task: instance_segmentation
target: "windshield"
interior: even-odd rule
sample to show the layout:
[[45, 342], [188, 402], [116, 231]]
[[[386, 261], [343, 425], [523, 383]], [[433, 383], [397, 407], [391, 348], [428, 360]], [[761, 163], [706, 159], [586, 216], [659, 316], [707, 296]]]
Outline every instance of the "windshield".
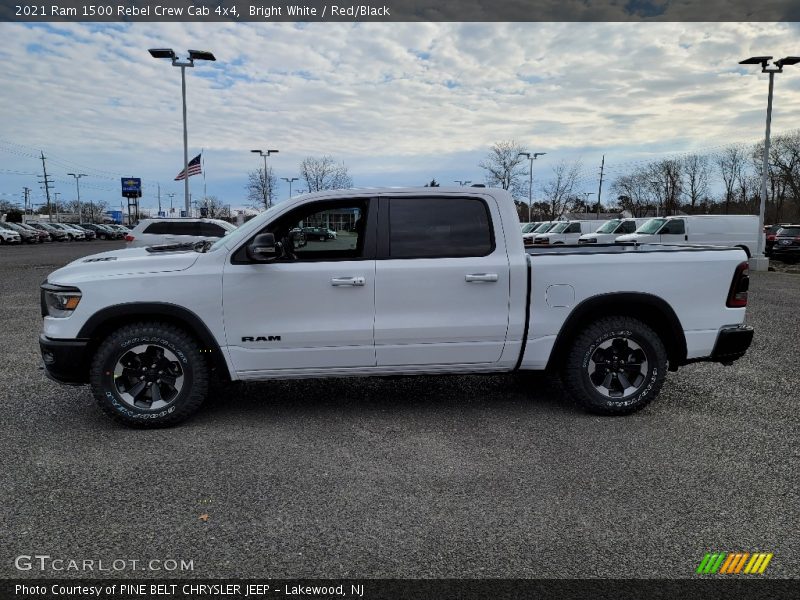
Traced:
[[525, 224], [522, 228], [522, 233], [528, 233], [532, 231], [537, 228], [540, 224], [538, 223], [532, 222], [534, 223], [529, 223]]
[[560, 233], [564, 231], [569, 225], [569, 222], [563, 222], [555, 224], [552, 228], [551, 228], [546, 232], [548, 233]]
[[552, 225], [553, 227], [553, 223], [549, 222], [545, 222], [543, 223], [542, 223], [538, 226], [531, 232], [536, 233], [543, 233], [547, 231]]
[[614, 233], [617, 227], [621, 224], [621, 220], [617, 219], [614, 219], [607, 222], [598, 229], [597, 228], [596, 233]]
[[653, 218], [644, 223], [635, 233], [654, 234], [666, 223], [666, 219], [660, 218]]

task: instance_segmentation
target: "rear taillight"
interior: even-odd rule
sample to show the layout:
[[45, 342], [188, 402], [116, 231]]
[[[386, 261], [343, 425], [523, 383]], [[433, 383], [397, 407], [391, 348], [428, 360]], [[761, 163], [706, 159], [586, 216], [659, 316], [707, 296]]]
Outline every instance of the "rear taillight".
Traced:
[[126, 242], [131, 242], [135, 239], [133, 235], [127, 234], [129, 235], [125, 235], [125, 238]]
[[749, 283], [749, 277], [748, 262], [742, 262], [736, 267], [727, 301], [726, 306], [730, 308], [742, 308], [747, 306]]

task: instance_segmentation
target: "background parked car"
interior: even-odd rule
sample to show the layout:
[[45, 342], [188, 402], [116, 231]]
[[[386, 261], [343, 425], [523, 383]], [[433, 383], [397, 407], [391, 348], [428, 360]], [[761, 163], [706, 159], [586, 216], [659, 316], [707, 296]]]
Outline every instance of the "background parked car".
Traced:
[[101, 224], [85, 223], [81, 224], [84, 229], [93, 231], [95, 234], [97, 239], [104, 240], [108, 240], [119, 239], [123, 237], [123, 234], [110, 229]]
[[18, 225], [22, 228], [27, 230], [37, 235], [39, 243], [43, 243], [50, 240], [50, 235], [46, 232], [31, 226], [32, 225], [24, 223], [20, 223], [16, 225]]
[[613, 219], [606, 222], [593, 232], [581, 235], [578, 240], [578, 244], [593, 243], [613, 243], [618, 236], [635, 232], [637, 228], [644, 224], [648, 220], [645, 218], [624, 218], [622, 219]]
[[39, 243], [39, 237], [38, 232], [29, 230], [16, 223], [3, 223], [20, 234], [21, 238], [24, 243]]
[[764, 231], [766, 236], [765, 243], [765, 255], [770, 256], [772, 249], [774, 245], [776, 235], [781, 228], [792, 226], [789, 222], [780, 224], [768, 225], [764, 227]]
[[800, 224], [793, 224], [781, 227], [777, 232], [772, 250], [772, 258], [786, 262], [796, 262], [800, 257]]
[[132, 229], [120, 224], [109, 223], [103, 225], [120, 236], [119, 239], [122, 239], [132, 231]]
[[534, 242], [535, 236], [539, 234], [545, 233], [558, 224], [558, 221], [543, 221], [545, 222], [540, 222], [534, 227], [523, 233], [523, 242], [524, 246], [533, 246]]
[[304, 227], [302, 230], [307, 240], [326, 241], [329, 239], [335, 239], [336, 233], [324, 227]]
[[571, 221], [563, 221], [550, 228], [544, 234], [536, 234], [534, 238], [534, 244], [539, 245], [543, 245], [577, 244], [578, 240], [581, 235], [595, 231], [600, 223], [596, 220], [573, 220]]
[[194, 242], [205, 240], [215, 241], [235, 229], [233, 225], [224, 221], [215, 219], [171, 218], [163, 218], [159, 219], [145, 219], [139, 222], [125, 237], [129, 247], [135, 247]]
[[17, 244], [21, 243], [22, 239], [19, 233], [12, 228], [4, 222], [0, 222], [0, 243], [7, 244]]
[[86, 228], [83, 224], [70, 224], [70, 227], [77, 229], [83, 232], [86, 240], [96, 240], [96, 233], [94, 230]]
[[53, 227], [48, 223], [38, 222], [31, 222], [30, 225], [36, 228], [49, 234], [51, 241], [66, 241], [68, 238], [66, 232], [60, 229]]
[[67, 234], [67, 240], [71, 241], [84, 240], [85, 236], [84, 232], [75, 229], [70, 227], [63, 223], [50, 223], [49, 226], [56, 229], [63, 231]]

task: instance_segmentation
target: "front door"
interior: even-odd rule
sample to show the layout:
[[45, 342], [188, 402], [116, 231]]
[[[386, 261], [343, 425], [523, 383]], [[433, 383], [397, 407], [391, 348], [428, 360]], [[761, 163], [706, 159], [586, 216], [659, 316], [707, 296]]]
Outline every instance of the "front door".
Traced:
[[659, 232], [660, 239], [660, 243], [667, 244], [685, 244], [688, 240], [685, 220], [681, 218], [675, 219], [668, 219]]
[[375, 281], [374, 230], [368, 235], [369, 199], [318, 202], [304, 205], [279, 218], [263, 231], [273, 233], [284, 249], [284, 257], [270, 263], [255, 263], [248, 260], [244, 246], [235, 252], [225, 267], [223, 283], [223, 306], [227, 344], [234, 367], [242, 378], [265, 371], [330, 369], [375, 366], [375, 358], [373, 334]]

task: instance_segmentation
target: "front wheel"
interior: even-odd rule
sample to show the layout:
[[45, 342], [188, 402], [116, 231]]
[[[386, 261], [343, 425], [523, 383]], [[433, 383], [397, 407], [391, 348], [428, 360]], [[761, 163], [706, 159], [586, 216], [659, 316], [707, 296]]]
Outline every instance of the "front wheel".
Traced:
[[667, 367], [667, 354], [661, 339], [649, 326], [635, 318], [625, 317], [607, 317], [598, 320], [577, 335], [570, 348], [561, 375], [565, 388], [577, 403], [590, 412], [607, 415], [619, 415], [632, 413], [646, 406], [659, 392], [665, 379]]
[[113, 418], [127, 425], [137, 427], [158, 427], [174, 425], [193, 415], [205, 400], [208, 389], [208, 367], [195, 339], [178, 327], [161, 323], [140, 323], [120, 328], [101, 343], [92, 361], [90, 379], [93, 394], [101, 409]]

